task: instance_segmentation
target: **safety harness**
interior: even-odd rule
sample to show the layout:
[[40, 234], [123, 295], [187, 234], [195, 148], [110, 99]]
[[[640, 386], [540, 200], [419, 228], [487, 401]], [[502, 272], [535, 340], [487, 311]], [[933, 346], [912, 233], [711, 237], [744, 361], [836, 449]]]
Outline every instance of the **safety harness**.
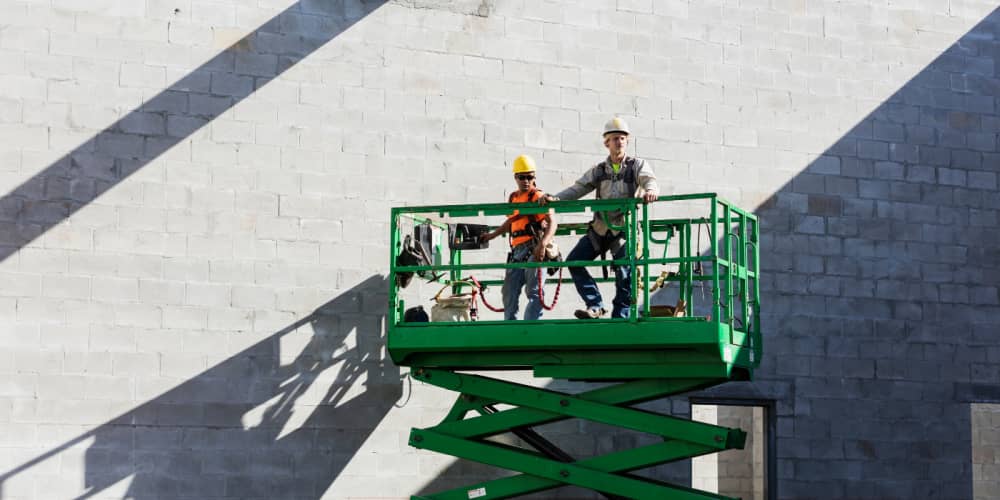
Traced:
[[627, 193], [635, 193], [638, 186], [636, 171], [637, 158], [625, 157], [618, 172], [614, 172], [607, 160], [606, 160], [597, 165], [601, 168], [594, 179], [597, 200], [602, 198], [599, 186], [601, 182], [609, 180], [613, 182], [624, 181], [628, 188]]
[[[530, 242], [539, 237], [542, 232], [542, 228], [539, 217], [535, 214], [529, 215], [516, 215], [511, 218], [511, 231], [509, 235], [509, 239], [511, 248]], [[519, 197], [520, 193], [516, 191], [509, 194], [508, 203], [526, 203], [537, 202], [542, 195], [542, 191], [533, 186], [527, 194], [527, 199], [520, 201], [515, 200]], [[525, 235], [530, 238], [524, 239]]]
[[[595, 185], [595, 195], [597, 199], [602, 199], [600, 185], [603, 181], [624, 182], [626, 186], [626, 193], [634, 194], [638, 188], [637, 173], [637, 158], [625, 157], [618, 172], [614, 172], [607, 160], [598, 164], [598, 172], [593, 181]], [[596, 253], [600, 255], [601, 260], [606, 260], [609, 251], [612, 256], [618, 253], [625, 241], [624, 231], [619, 231], [618, 235], [609, 241], [596, 233], [591, 222], [587, 235]], [[602, 274], [605, 279], [609, 276], [608, 268], [605, 264], [602, 268]], [[604, 217], [600, 212], [594, 216]], [[605, 224], [611, 226], [606, 219]], [[612, 231], [609, 226], [608, 231]]]

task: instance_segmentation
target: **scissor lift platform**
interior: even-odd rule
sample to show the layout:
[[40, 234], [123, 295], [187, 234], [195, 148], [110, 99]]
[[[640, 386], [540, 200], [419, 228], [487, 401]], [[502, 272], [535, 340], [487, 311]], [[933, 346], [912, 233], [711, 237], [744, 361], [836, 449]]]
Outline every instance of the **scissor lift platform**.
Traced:
[[[444, 272], [458, 294], [465, 274], [490, 269], [625, 265], [633, 272], [630, 319], [545, 319], [534, 321], [405, 322], [403, 297], [394, 280], [390, 293], [389, 354], [397, 365], [409, 366], [415, 379], [460, 393], [452, 409], [439, 425], [411, 431], [410, 445], [516, 471], [517, 475], [417, 498], [430, 499], [503, 499], [572, 484], [601, 492], [608, 498], [704, 499], [728, 497], [636, 476], [631, 471], [745, 445], [745, 432], [636, 409], [633, 405], [735, 380], [749, 380], [760, 359], [758, 222], [755, 217], [711, 193], [660, 197], [656, 204], [702, 201], [707, 205], [704, 216], [655, 219], [649, 206], [632, 199], [556, 202], [544, 207], [502, 204], [394, 208], [392, 212], [392, 243], [398, 255], [405, 221], [444, 226], [434, 220], [450, 220], [550, 211], [559, 214], [613, 210], [625, 212], [626, 258], [587, 262], [462, 264], [461, 249], [424, 266], [391, 266], [391, 274], [407, 272]], [[657, 435], [663, 442], [595, 457], [573, 458], [531, 428], [571, 417]], [[531, 370], [536, 377], [617, 383], [573, 394], [467, 373], [493, 370]], [[687, 317], [658, 317], [652, 312], [650, 287], [657, 281], [676, 284], [678, 298], [688, 306]], [[486, 438], [506, 433], [517, 435], [527, 446], [518, 448]], [[584, 224], [561, 223], [558, 235], [583, 234]], [[695, 235], [701, 227], [706, 228], [707, 252], [696, 251]], [[655, 277], [649, 273], [654, 266], [675, 266], [675, 270]], [[704, 303], [696, 304], [695, 287], [702, 288]], [[498, 411], [497, 404], [510, 406]]]
[[388, 343], [393, 362], [406, 366], [434, 367], [459, 370], [532, 369], [537, 377], [568, 378], [586, 380], [676, 377], [708, 377], [748, 379], [752, 363], [750, 350], [743, 347], [749, 343], [748, 334], [702, 318], [648, 318], [637, 321], [606, 319], [589, 320], [481, 321], [471, 324], [450, 324], [422, 323], [396, 329]]

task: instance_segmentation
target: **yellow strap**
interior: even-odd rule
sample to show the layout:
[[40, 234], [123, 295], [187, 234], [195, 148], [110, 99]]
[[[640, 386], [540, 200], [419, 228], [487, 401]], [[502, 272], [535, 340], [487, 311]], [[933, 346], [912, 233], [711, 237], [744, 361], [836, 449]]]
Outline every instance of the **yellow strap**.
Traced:
[[453, 282], [452, 282], [445, 285], [439, 290], [431, 300], [437, 302], [444, 290], [457, 284], [465, 284], [471, 286], [475, 286], [471, 281], [465, 280], [458, 280]]

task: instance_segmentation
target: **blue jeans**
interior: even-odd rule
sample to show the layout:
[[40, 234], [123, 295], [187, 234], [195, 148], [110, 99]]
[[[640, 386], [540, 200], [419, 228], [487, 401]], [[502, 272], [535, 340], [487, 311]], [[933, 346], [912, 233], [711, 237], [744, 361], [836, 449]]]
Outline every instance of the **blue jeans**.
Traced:
[[[628, 318], [631, 301], [631, 284], [630, 267], [613, 265], [616, 292], [613, 302], [612, 318]], [[603, 300], [597, 284], [586, 267], [568, 267], [574, 283], [579, 294], [584, 301], [588, 309], [604, 308]], [[593, 260], [600, 255], [594, 248], [589, 235], [584, 235], [566, 257], [566, 261], [582, 261]], [[610, 231], [603, 237], [597, 236], [598, 240], [605, 245], [610, 244], [616, 237], [611, 235]], [[626, 257], [626, 249], [624, 243], [621, 248], [613, 254], [612, 259], [620, 259]]]
[[[538, 268], [516, 269], [506, 269], [504, 284], [502, 288], [502, 294], [505, 320], [516, 320], [519, 307], [519, 299], [522, 288], [524, 288], [528, 301], [524, 316], [524, 320], [533, 320], [540, 319], [542, 315], [542, 304], [539, 287]], [[531, 252], [534, 246], [529, 243], [517, 246], [513, 249], [511, 262], [535, 262]], [[543, 283], [545, 274], [543, 271], [542, 278]]]

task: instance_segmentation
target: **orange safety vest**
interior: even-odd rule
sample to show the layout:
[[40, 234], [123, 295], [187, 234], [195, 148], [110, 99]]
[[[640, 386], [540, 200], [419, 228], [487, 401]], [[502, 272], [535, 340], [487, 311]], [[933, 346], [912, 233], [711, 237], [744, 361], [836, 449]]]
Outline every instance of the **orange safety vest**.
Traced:
[[[510, 216], [511, 224], [510, 231], [512, 248], [531, 241], [537, 231], [540, 238], [540, 222], [546, 218], [545, 214], [519, 215], [517, 210]], [[543, 193], [535, 188], [533, 188], [524, 193], [517, 191], [511, 193], [508, 203], [520, 203], [537, 202]], [[530, 228], [533, 224], [535, 228]]]

